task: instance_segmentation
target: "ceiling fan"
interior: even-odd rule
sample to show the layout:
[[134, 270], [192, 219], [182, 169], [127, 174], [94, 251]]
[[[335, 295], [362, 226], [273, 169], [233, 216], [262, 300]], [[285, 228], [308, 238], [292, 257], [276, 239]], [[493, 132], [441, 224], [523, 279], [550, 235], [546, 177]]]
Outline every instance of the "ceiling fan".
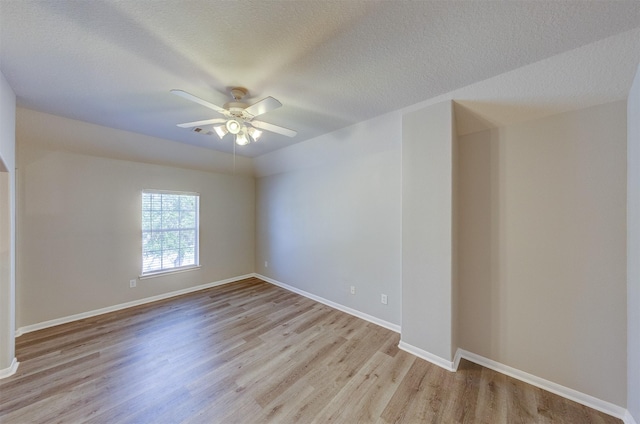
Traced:
[[221, 139], [229, 133], [235, 136], [235, 144], [242, 146], [246, 145], [253, 141], [257, 141], [263, 130], [291, 137], [295, 136], [297, 132], [293, 130], [265, 122], [253, 119], [258, 116], [283, 106], [280, 102], [272, 97], [267, 97], [251, 105], [241, 101], [248, 93], [247, 89], [240, 87], [234, 87], [229, 90], [233, 100], [227, 103], [222, 107], [216, 105], [184, 91], [175, 89], [171, 90], [172, 93], [179, 96], [204, 106], [224, 116], [223, 118], [216, 118], [179, 124], [177, 126], [183, 128], [190, 128], [205, 125], [214, 125], [213, 129]]

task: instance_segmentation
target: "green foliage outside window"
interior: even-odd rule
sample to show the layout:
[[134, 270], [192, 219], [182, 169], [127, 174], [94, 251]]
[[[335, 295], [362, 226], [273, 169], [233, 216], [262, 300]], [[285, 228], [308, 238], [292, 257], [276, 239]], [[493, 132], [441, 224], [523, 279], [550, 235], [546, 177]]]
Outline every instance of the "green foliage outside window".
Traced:
[[198, 234], [199, 196], [195, 194], [185, 194], [145, 191], [142, 195], [142, 274], [151, 273], [176, 268], [198, 265]]

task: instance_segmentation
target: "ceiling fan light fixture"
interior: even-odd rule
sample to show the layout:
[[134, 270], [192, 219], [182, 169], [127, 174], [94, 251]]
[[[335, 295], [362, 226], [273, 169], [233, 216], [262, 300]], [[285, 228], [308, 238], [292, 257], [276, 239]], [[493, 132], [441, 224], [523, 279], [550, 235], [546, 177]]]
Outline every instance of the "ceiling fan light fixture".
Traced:
[[237, 145], [242, 146], [248, 145], [250, 141], [245, 131], [243, 131], [235, 135], [236, 136], [235, 141]]
[[[230, 92], [234, 100], [221, 107], [181, 90], [171, 90], [172, 93], [190, 101], [197, 103], [218, 113], [224, 117], [177, 124], [180, 128], [191, 128], [211, 125], [212, 131], [206, 132], [207, 136], [215, 132], [221, 140], [229, 133], [233, 134], [234, 144], [244, 146], [256, 141], [261, 137], [263, 130], [293, 138], [297, 134], [296, 131], [266, 122], [252, 120], [256, 117], [283, 106], [278, 100], [272, 97], [267, 97], [250, 105], [241, 101], [248, 93], [246, 89], [241, 87], [233, 87]], [[195, 132], [200, 132], [203, 128], [197, 128]]]
[[214, 130], [221, 140], [228, 132], [228, 131], [225, 125], [214, 126]]
[[262, 134], [262, 131], [252, 127], [249, 127], [247, 131], [249, 136], [255, 141], [257, 141]]
[[226, 122], [226, 128], [228, 132], [235, 135], [239, 134], [242, 128], [242, 125], [237, 120], [231, 119]]

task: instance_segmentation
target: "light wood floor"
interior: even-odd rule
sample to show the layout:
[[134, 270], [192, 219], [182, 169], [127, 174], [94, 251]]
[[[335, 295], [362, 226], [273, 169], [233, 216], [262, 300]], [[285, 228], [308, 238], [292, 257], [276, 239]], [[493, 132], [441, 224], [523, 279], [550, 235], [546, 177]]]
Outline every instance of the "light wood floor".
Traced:
[[261, 281], [251, 279], [23, 335], [17, 339], [18, 373], [0, 381], [0, 423], [327, 423], [620, 423], [621, 421], [464, 360], [457, 373], [451, 373], [397, 349], [400, 335]]

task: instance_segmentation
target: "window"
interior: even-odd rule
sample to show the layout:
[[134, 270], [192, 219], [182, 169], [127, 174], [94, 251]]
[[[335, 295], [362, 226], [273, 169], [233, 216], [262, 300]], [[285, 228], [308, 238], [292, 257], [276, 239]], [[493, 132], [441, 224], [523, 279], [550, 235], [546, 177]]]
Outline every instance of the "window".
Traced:
[[195, 193], [173, 192], [145, 190], [142, 193], [142, 275], [195, 267], [199, 266], [199, 194]]

